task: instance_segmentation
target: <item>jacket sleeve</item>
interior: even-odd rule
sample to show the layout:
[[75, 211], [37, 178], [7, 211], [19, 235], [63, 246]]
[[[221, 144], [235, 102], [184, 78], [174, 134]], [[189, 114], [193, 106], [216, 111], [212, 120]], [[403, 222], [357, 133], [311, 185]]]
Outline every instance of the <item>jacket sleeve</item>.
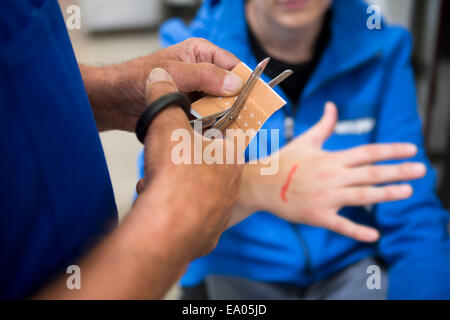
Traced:
[[376, 138], [377, 142], [385, 143], [392, 142], [412, 142], [418, 146], [419, 152], [414, 161], [424, 162], [428, 168], [427, 175], [422, 179], [413, 181], [414, 195], [410, 200], [380, 204], [375, 207], [375, 219], [382, 236], [378, 245], [379, 254], [388, 265], [389, 269], [389, 282], [388, 299], [450, 299], [450, 241], [448, 233], [448, 212], [443, 209], [440, 202], [435, 193], [436, 181], [436, 175], [426, 156], [417, 107], [414, 78], [410, 61], [411, 49], [411, 40], [409, 34], [402, 31], [392, 51], [387, 54], [387, 74], [385, 82], [385, 90], [377, 120]]

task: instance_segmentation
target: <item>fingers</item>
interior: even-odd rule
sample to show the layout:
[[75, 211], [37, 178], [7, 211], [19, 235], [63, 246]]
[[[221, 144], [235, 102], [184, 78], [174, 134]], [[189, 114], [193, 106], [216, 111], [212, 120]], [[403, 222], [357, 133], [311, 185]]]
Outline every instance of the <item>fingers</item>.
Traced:
[[415, 145], [408, 143], [395, 143], [391, 144], [376, 144], [366, 145], [335, 153], [336, 159], [341, 164], [348, 166], [357, 166], [389, 160], [410, 158], [417, 154], [417, 148]]
[[311, 129], [304, 134], [303, 139], [309, 140], [313, 144], [317, 146], [321, 146], [329, 137], [333, 132], [336, 124], [337, 118], [337, 109], [334, 103], [328, 101], [325, 106], [324, 114], [318, 123], [314, 125]]
[[365, 185], [374, 185], [402, 181], [418, 179], [423, 177], [426, 173], [426, 166], [421, 163], [406, 163], [398, 165], [387, 165], [367, 166], [349, 169], [347, 171], [346, 176], [342, 181], [346, 186]]
[[229, 71], [240, 62], [234, 55], [214, 45], [205, 39], [196, 38], [186, 40], [181, 43], [162, 50], [158, 53], [160, 60], [160, 65], [164, 67], [173, 77], [180, 91], [187, 93], [198, 91], [217, 96], [230, 96], [235, 95], [239, 92], [243, 85], [242, 79], [238, 76]]
[[210, 63], [189, 63], [177, 61], [170, 61], [166, 67], [167, 71], [172, 75], [180, 91], [185, 92], [189, 92], [200, 91], [211, 95], [220, 96], [229, 96], [236, 95], [241, 89], [243, 85], [243, 80], [235, 74]]
[[345, 188], [338, 191], [335, 194], [339, 202], [339, 207], [350, 206], [361, 206], [393, 201], [402, 200], [412, 197], [413, 191], [411, 186], [407, 184], [401, 185], [394, 185], [382, 187], [357, 187]]
[[376, 229], [355, 223], [348, 219], [338, 215], [334, 215], [326, 219], [326, 223], [323, 227], [343, 235], [354, 239], [359, 241], [368, 242], [376, 242], [379, 238], [379, 233]]
[[240, 62], [239, 59], [229, 52], [218, 47], [213, 44], [205, 39], [195, 38], [186, 41], [187, 48], [190, 50], [195, 58], [195, 63], [200, 63], [205, 62], [214, 64], [219, 67], [225, 69], [230, 70], [236, 66]]

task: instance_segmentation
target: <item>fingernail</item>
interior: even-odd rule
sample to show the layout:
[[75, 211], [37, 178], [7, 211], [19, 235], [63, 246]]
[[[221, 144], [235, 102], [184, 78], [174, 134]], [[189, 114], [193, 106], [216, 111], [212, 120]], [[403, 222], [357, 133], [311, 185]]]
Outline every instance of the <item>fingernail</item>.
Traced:
[[241, 78], [235, 74], [231, 72], [228, 72], [228, 73], [225, 77], [223, 85], [223, 89], [224, 93], [229, 94], [237, 94], [238, 91], [242, 88], [243, 84], [243, 82]]
[[418, 150], [416, 146], [413, 144], [408, 144], [406, 147], [406, 152], [412, 154], [416, 154]]
[[173, 80], [169, 73], [165, 70], [161, 68], [154, 68], [150, 73], [148, 79], [146, 80], [150, 83], [161, 82], [173, 82]]
[[401, 196], [409, 196], [412, 192], [412, 187], [409, 185], [403, 185], [398, 187], [398, 191]]
[[419, 163], [417, 164], [413, 164], [411, 170], [412, 168], [412, 171], [416, 174], [420, 175], [425, 174], [426, 170], [426, 166], [423, 164]]
[[370, 241], [374, 241], [378, 240], [379, 236], [379, 232], [376, 230], [368, 230], [366, 233], [367, 239]]

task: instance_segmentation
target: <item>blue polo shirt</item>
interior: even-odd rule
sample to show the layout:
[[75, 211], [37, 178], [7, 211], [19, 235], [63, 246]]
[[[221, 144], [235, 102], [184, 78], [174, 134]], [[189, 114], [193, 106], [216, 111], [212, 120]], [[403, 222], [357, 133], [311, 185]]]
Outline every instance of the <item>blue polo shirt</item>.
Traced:
[[1, 0], [0, 5], [0, 210], [0, 299], [24, 298], [31, 295], [77, 260], [99, 237], [105, 230], [117, 222], [117, 213], [111, 183], [98, 133], [80, 73], [57, 0]]

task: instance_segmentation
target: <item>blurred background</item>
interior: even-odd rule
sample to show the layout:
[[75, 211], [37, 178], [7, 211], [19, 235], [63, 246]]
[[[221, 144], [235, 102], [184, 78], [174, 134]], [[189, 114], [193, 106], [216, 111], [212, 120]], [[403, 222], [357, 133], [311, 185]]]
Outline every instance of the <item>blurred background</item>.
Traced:
[[[369, 2], [377, 5], [388, 22], [402, 25], [412, 33], [415, 45], [413, 60], [416, 76], [420, 110], [428, 153], [439, 176], [439, 193], [446, 207], [450, 208], [450, 49], [450, 1], [440, 0], [370, 0]], [[159, 24], [171, 16], [180, 16], [187, 22], [192, 18], [202, 0], [60, 0], [61, 9], [67, 17], [71, 5], [78, 5], [81, 10], [81, 29], [69, 30], [75, 52], [80, 63], [91, 65], [100, 65], [117, 63], [154, 52], [159, 48], [157, 32]], [[131, 206], [138, 177], [136, 159], [142, 148], [134, 134], [115, 131], [100, 134], [102, 141], [110, 172], [120, 216], [124, 216]], [[170, 298], [176, 297], [176, 290], [169, 294]]]

